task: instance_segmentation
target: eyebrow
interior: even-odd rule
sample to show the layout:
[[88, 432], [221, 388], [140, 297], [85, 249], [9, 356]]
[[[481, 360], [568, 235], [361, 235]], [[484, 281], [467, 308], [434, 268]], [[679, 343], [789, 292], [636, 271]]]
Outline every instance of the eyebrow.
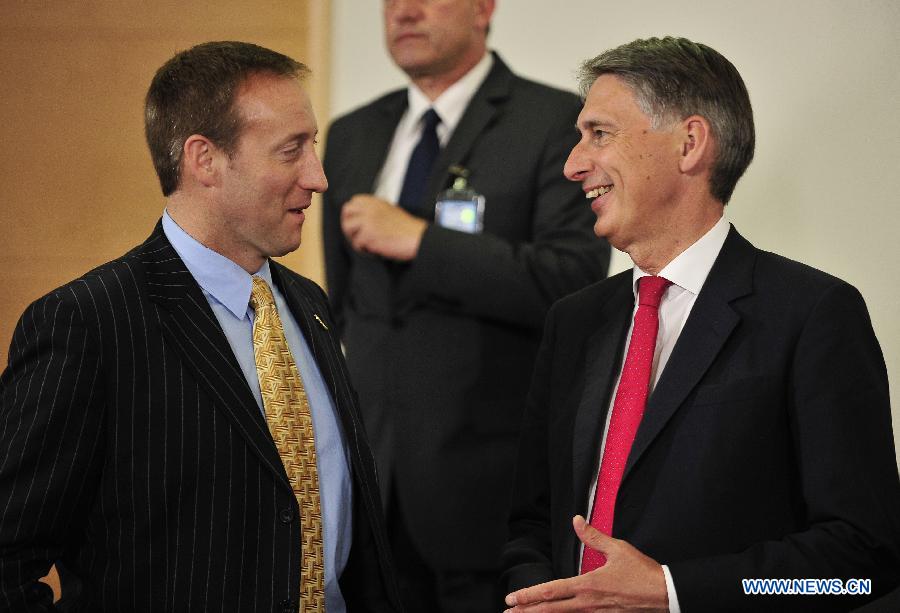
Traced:
[[576, 122], [575, 127], [576, 131], [579, 131], [583, 128], [589, 130], [595, 128], [609, 128], [614, 127], [614, 124], [607, 120], [598, 120], [594, 119], [592, 120], [587, 120], [580, 124]]
[[275, 148], [279, 148], [287, 144], [294, 142], [301, 142], [305, 140], [316, 140], [318, 133], [318, 128], [312, 132], [299, 132], [293, 133], [278, 141]]

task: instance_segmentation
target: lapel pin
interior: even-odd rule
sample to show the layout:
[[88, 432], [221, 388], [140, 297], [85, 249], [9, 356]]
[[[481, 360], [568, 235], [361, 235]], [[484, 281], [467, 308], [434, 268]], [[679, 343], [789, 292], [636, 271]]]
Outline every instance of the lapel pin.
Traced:
[[319, 315], [314, 313], [314, 317], [323, 328], [324, 330], [328, 331], [329, 329], [328, 327], [320, 317]]

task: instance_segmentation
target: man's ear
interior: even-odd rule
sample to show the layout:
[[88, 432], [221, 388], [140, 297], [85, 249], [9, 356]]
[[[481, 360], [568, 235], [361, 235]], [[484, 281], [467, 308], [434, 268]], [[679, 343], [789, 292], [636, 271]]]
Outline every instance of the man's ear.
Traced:
[[475, 8], [477, 17], [476, 21], [480, 27], [487, 31], [493, 14], [495, 9], [495, 0], [478, 0], [475, 4]]
[[709, 122], [703, 117], [698, 115], [693, 115], [683, 119], [680, 125], [682, 140], [681, 145], [680, 168], [683, 173], [690, 174], [697, 174], [705, 171], [711, 167], [714, 157], [714, 150], [715, 146]]
[[182, 169], [183, 179], [189, 178], [206, 187], [211, 187], [215, 185], [218, 179], [218, 170], [217, 159], [221, 154], [220, 150], [205, 136], [194, 134], [186, 139], [183, 147], [182, 158]]

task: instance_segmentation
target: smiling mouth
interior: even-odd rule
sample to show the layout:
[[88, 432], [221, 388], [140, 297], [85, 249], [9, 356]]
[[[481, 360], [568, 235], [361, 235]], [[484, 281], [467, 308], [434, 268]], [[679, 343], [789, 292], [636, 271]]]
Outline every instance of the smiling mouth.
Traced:
[[594, 199], [603, 195], [607, 193], [613, 189], [613, 185], [604, 185], [591, 190], [586, 193], [586, 198], [590, 199]]

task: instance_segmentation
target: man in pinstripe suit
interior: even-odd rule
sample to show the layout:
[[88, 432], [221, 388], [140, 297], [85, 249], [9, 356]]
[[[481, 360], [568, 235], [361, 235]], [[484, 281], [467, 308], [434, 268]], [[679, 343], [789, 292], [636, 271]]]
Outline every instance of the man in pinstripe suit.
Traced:
[[75, 611], [299, 611], [301, 551], [298, 505], [264, 416], [252, 346], [251, 276], [261, 276], [272, 288], [291, 351], [306, 386], [314, 425], [324, 533], [325, 595], [327, 611], [395, 611], [398, 600], [384, 534], [373, 463], [324, 294], [317, 285], [268, 259], [297, 249], [311, 194], [328, 187], [314, 148], [317, 127], [308, 98], [300, 84], [307, 68], [286, 56], [246, 43], [207, 43], [178, 54], [158, 71], [146, 98], [146, 135], [167, 204], [163, 217], [147, 241], [121, 257], [46, 295], [28, 308], [16, 329], [0, 390], [0, 611], [53, 611], [51, 591], [38, 581], [55, 562], [60, 572], [63, 596], [56, 609]]

